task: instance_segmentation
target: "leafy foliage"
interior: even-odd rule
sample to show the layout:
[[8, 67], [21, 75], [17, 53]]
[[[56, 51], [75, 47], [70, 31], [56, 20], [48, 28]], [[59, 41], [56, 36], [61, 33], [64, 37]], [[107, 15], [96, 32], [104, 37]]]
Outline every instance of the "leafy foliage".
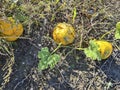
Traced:
[[99, 51], [99, 47], [95, 42], [95, 40], [90, 40], [89, 44], [90, 44], [88, 48], [85, 48], [84, 53], [85, 53], [87, 57], [89, 57], [94, 60], [101, 60], [101, 56]]
[[57, 54], [51, 54], [49, 51], [48, 47], [45, 47], [41, 49], [42, 50], [38, 52], [38, 57], [40, 60], [38, 65], [38, 69], [41, 70], [47, 69], [49, 66], [51, 70], [52, 69], [53, 69], [60, 59], [60, 56]]
[[115, 36], [116, 39], [120, 39], [120, 23], [119, 21], [116, 25], [116, 29]]

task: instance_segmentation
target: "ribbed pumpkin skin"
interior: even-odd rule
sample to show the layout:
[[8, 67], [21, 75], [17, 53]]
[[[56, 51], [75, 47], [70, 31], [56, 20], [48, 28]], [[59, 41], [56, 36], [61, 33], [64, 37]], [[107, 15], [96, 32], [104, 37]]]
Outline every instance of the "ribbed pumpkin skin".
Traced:
[[23, 32], [23, 28], [22, 24], [18, 23], [15, 23], [15, 20], [12, 18], [5, 19], [1, 18], [0, 19], [0, 31], [1, 35], [5, 40], [10, 41], [14, 41], [18, 39], [19, 36], [20, 38], [20, 36]]
[[61, 43], [63, 45], [67, 45], [73, 42], [75, 37], [75, 31], [73, 27], [69, 24], [65, 23], [58, 23], [54, 29], [53, 32], [53, 37], [54, 41], [58, 44]]
[[111, 54], [113, 50], [112, 44], [106, 41], [98, 40], [96, 40], [96, 42], [99, 46], [99, 49], [101, 56], [102, 59], [107, 59]]

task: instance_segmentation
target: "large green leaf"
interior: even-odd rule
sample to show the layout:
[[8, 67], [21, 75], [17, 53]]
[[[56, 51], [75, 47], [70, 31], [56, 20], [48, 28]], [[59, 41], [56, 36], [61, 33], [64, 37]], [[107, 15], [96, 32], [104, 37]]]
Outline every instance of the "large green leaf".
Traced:
[[52, 54], [50, 53], [48, 48], [46, 47], [45, 47], [41, 49], [42, 50], [38, 52], [38, 57], [40, 60], [38, 65], [38, 69], [41, 70], [42, 70], [46, 69], [50, 67], [50, 69], [53, 69], [60, 59], [60, 56], [57, 54]]
[[101, 55], [100, 54], [99, 47], [95, 42], [95, 40], [90, 40], [89, 45], [89, 47], [87, 48], [85, 48], [84, 53], [85, 53], [87, 57], [89, 57], [94, 60], [101, 60]]

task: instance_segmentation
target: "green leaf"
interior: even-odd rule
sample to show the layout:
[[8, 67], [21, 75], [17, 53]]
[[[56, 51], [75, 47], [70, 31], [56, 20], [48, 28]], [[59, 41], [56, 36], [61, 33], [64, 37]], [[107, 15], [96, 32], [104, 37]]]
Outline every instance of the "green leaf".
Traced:
[[49, 56], [48, 60], [48, 64], [52, 70], [53, 67], [54, 68], [57, 63], [60, 59], [60, 56], [58, 54], [54, 54], [50, 56]]
[[95, 42], [95, 40], [90, 40], [89, 45], [89, 47], [87, 48], [85, 48], [84, 53], [85, 53], [87, 57], [89, 57], [94, 60], [101, 60], [101, 56], [99, 51], [99, 47]]
[[48, 47], [45, 47], [41, 49], [42, 50], [38, 52], [38, 57], [40, 60], [38, 65], [38, 69], [41, 70], [42, 70], [46, 69], [50, 67], [50, 69], [53, 69], [60, 59], [60, 56], [57, 54], [51, 54], [49, 51]]
[[120, 39], [120, 30], [116, 29], [115, 33], [115, 37], [116, 39]]
[[120, 39], [120, 23], [119, 21], [116, 25], [115, 37], [116, 39]]
[[38, 52], [38, 58], [44, 59], [48, 59], [47, 58], [50, 54], [49, 49], [46, 47], [45, 47], [41, 49], [42, 50]]
[[117, 22], [116, 27], [116, 29], [120, 30], [120, 22]]
[[38, 69], [41, 70], [47, 69], [49, 67], [47, 65], [42, 63], [41, 61], [38, 65]]

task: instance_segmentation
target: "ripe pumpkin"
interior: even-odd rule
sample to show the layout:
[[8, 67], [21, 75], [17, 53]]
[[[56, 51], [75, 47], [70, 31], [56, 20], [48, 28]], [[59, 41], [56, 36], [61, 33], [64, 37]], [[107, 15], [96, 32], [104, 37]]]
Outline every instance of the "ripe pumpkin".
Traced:
[[113, 50], [112, 44], [106, 41], [101, 40], [97, 40], [95, 41], [98, 46], [99, 44], [99, 49], [101, 56], [102, 59], [107, 59], [111, 54]]
[[65, 23], [58, 23], [55, 27], [53, 31], [53, 37], [54, 41], [58, 44], [61, 43], [63, 45], [67, 45], [73, 42], [75, 37], [75, 31], [73, 27], [69, 24]]
[[7, 19], [0, 18], [0, 31], [1, 35], [5, 40], [10, 41], [14, 41], [18, 39], [19, 36], [20, 38], [20, 36], [23, 32], [23, 27], [21, 23], [15, 23], [15, 21], [12, 17], [8, 17]]

